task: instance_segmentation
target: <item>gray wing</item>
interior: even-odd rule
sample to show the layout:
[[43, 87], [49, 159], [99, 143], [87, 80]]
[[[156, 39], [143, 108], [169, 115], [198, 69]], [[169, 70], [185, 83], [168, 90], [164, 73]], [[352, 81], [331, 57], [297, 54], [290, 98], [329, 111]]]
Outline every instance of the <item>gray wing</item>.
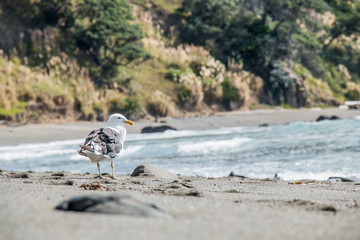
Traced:
[[106, 155], [112, 158], [116, 157], [118, 153], [122, 150], [122, 144], [120, 141], [120, 137], [119, 133], [115, 131], [110, 128], [101, 128], [91, 132], [86, 139], [84, 145], [87, 146], [96, 146], [94, 150], [101, 151], [101, 155]]

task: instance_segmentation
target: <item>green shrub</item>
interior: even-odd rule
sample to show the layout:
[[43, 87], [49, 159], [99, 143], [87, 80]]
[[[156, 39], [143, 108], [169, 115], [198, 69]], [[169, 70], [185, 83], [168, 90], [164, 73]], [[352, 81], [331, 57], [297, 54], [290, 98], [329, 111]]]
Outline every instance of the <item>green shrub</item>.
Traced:
[[110, 97], [109, 97], [107, 101], [108, 111], [109, 114], [116, 113], [114, 112], [119, 112], [122, 107], [123, 107], [124, 97], [121, 95], [115, 96], [117, 95]]
[[13, 116], [20, 113], [24, 112], [25, 108], [26, 107], [28, 103], [27, 102], [23, 102], [19, 101], [18, 103], [17, 101], [17, 107], [10, 109], [11, 110], [1, 107], [0, 108], [0, 116]]
[[225, 79], [222, 84], [223, 94], [224, 100], [228, 102], [232, 101], [236, 101], [239, 100], [239, 94], [238, 89], [234, 86], [232, 81], [228, 79]]
[[168, 115], [168, 110], [169, 112], [168, 106], [166, 103], [166, 102], [159, 100], [155, 100], [150, 102], [147, 104], [147, 109], [150, 114], [154, 116], [157, 116], [164, 117]]
[[360, 99], [360, 93], [358, 91], [352, 90], [350, 91], [348, 91], [345, 96], [348, 100], [357, 101]]
[[137, 100], [136, 99], [131, 97], [127, 97], [124, 103], [120, 109], [120, 111], [126, 114], [133, 114], [142, 112], [141, 107]]
[[170, 67], [168, 70], [168, 71], [165, 76], [165, 78], [166, 78], [172, 81], [176, 82], [180, 79], [181, 75], [181, 70], [179, 69], [175, 69], [177, 68]]
[[285, 109], [293, 109], [289, 104], [281, 103], [280, 106]]
[[187, 85], [181, 85], [178, 92], [178, 98], [180, 102], [180, 103], [184, 104], [187, 103], [191, 103], [193, 102], [193, 98], [191, 89], [186, 86]]
[[348, 82], [346, 88], [346, 90], [345, 97], [349, 100], [357, 101], [360, 100], [360, 86], [357, 84], [352, 82]]
[[270, 76], [269, 81], [271, 85], [272, 90], [281, 89], [286, 89], [296, 85], [294, 78], [289, 75], [289, 72], [284, 69], [282, 62], [278, 61], [274, 61], [272, 64], [272, 68], [270, 72]]
[[108, 103], [108, 112], [109, 114], [116, 113], [121, 113], [130, 118], [134, 119], [139, 118], [144, 115], [141, 107], [138, 101], [133, 97], [128, 97], [124, 98], [123, 96], [118, 96], [116, 97], [112, 97], [108, 100], [107, 105]]

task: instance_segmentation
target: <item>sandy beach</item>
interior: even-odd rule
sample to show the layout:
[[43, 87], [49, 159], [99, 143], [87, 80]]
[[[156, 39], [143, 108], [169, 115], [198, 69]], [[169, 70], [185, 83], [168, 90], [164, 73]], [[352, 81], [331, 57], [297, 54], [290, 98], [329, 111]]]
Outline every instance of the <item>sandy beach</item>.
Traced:
[[[360, 239], [359, 221], [360, 217], [360, 183], [306, 180], [287, 181], [270, 179], [253, 179], [236, 176], [231, 177], [213, 178], [180, 176], [175, 172], [168, 176], [134, 176], [117, 174], [117, 179], [112, 179], [105, 173], [105, 179], [96, 179], [95, 171], [91, 173], [45, 172], [14, 172], [0, 169], [0, 239], [143, 239], [312, 239], [341, 239], [356, 240]], [[185, 119], [160, 119], [156, 122], [142, 121], [136, 122], [134, 128], [128, 127], [129, 133], [139, 133], [143, 127], [167, 125], [180, 130], [191, 129], [202, 129], [239, 126], [256, 126], [262, 124], [272, 125], [298, 121], [313, 121], [320, 115], [330, 116], [336, 115], [342, 118], [352, 118], [360, 115], [360, 110], [319, 109], [302, 109], [300, 110], [265, 110], [242, 112], [220, 113], [216, 115]], [[0, 126], [0, 146], [83, 138], [93, 129], [103, 126], [103, 122], [80, 122], [76, 123], [32, 125], [13, 127]], [[158, 218], [118, 214], [60, 211], [55, 209], [60, 203], [74, 197], [86, 196], [115, 197], [125, 195], [153, 205], [166, 214], [167, 218]]]
[[[168, 239], [311, 239], [351, 239], [356, 240], [360, 238], [360, 230], [358, 222], [360, 218], [359, 183], [335, 183], [305, 180], [295, 182], [279, 181], [268, 179], [245, 179], [237, 177], [211, 178], [177, 176], [178, 180], [155, 177], [132, 177], [128, 175], [116, 175], [120, 179], [114, 180], [106, 176], [104, 180], [95, 179], [95, 174], [48, 173], [36, 173], [30, 172], [22, 173], [2, 171], [0, 175], [1, 206], [0, 231], [0, 239]], [[135, 198], [155, 205], [171, 216], [163, 219], [121, 215], [58, 211], [54, 208], [63, 201], [76, 196], [105, 196], [128, 194]], [[92, 191], [88, 186], [95, 186]]]
[[[189, 118], [160, 118], [157, 122], [151, 121], [135, 121], [135, 125], [127, 127], [128, 133], [140, 133], [144, 127], [152, 126], [153, 127], [166, 125], [181, 130], [205, 129], [226, 127], [247, 126], [257, 126], [263, 124], [275, 125], [301, 121], [315, 121], [320, 115], [329, 116], [335, 115], [343, 119], [349, 118], [353, 118], [360, 115], [360, 110], [347, 110], [335, 108], [323, 109], [300, 109], [296, 110], [278, 109], [266, 110], [244, 111], [224, 112], [214, 115]], [[0, 146], [13, 145], [24, 143], [35, 143], [64, 140], [85, 138], [92, 130], [105, 126], [107, 122], [77, 122], [73, 123], [49, 124], [31, 124], [14, 127], [0, 126]]]

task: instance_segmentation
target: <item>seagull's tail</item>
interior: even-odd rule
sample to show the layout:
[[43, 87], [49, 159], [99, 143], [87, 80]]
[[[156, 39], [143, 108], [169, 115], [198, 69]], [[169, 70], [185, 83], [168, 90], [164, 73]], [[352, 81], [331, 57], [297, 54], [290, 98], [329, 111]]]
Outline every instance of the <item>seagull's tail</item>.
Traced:
[[94, 149], [89, 146], [85, 145], [78, 145], [82, 148], [79, 150], [78, 150], [77, 154], [78, 152], [78, 154], [86, 157], [87, 155], [82, 151], [84, 150], [92, 152], [94, 152]]
[[87, 156], [83, 153], [82, 149], [81, 149], [77, 151], [78, 154], [82, 156], [86, 156], [85, 157]]

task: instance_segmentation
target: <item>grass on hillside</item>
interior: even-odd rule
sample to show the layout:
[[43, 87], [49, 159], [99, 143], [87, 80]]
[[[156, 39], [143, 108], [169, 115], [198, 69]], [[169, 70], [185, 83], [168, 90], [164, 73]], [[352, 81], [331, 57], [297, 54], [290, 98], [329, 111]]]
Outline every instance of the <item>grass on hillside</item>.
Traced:
[[174, 13], [177, 8], [181, 7], [183, 0], [130, 0], [130, 2], [134, 3], [147, 8], [156, 7], [163, 9], [170, 13]]
[[39, 117], [46, 111], [51, 111], [60, 106], [74, 108], [86, 118], [93, 114], [96, 108], [99, 104], [98, 95], [93, 84], [85, 70], [79, 68], [77, 64], [64, 55], [60, 57], [54, 57], [48, 62], [47, 69], [41, 68], [32, 69], [21, 64], [18, 58], [7, 59], [1, 52], [0, 57], [0, 116], [7, 117], [11, 117], [25, 111], [27, 105], [32, 104], [40, 112], [34, 112], [33, 115]]

